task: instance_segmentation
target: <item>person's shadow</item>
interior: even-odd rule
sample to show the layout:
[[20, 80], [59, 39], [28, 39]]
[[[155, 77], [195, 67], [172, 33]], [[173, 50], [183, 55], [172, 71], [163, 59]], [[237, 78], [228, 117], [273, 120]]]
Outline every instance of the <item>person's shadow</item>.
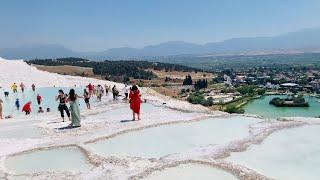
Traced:
[[123, 123], [132, 122], [135, 120], [122, 120], [119, 122]]
[[82, 126], [67, 126], [63, 127], [57, 128], [54, 129], [61, 130], [73, 129], [78, 128]]

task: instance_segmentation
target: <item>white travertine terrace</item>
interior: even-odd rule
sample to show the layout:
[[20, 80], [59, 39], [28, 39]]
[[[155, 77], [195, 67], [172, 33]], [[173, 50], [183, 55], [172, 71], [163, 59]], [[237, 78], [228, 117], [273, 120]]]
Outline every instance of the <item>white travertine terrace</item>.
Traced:
[[[54, 123], [60, 121], [58, 113], [53, 113], [43, 116], [32, 116], [25, 118], [16, 118], [0, 121], [0, 135], [2, 130], [10, 128], [17, 131], [21, 130], [26, 127], [36, 127], [41, 129], [41, 136], [14, 138], [0, 138], [0, 179], [30, 178], [43, 179], [132, 179], [146, 178], [156, 172], [160, 172], [165, 169], [176, 167], [183, 165], [187, 166], [202, 165], [222, 170], [240, 179], [269, 179], [270, 177], [247, 167], [225, 160], [233, 152], [243, 152], [255, 144], [259, 145], [266, 137], [275, 132], [294, 127], [319, 125], [320, 121], [316, 118], [286, 118], [286, 121], [270, 121], [256, 117], [257, 121], [253, 121], [248, 127], [249, 136], [236, 138], [232, 141], [216, 145], [206, 145], [190, 149], [184, 152], [166, 155], [159, 158], [153, 158], [126, 156], [102, 156], [87, 144], [101, 140], [107, 140], [128, 133], [137, 132], [149, 128], [183, 124], [197, 122], [208, 119], [228, 119], [225, 117], [241, 117], [237, 115], [231, 115], [218, 111], [211, 111], [204, 107], [191, 104], [160, 95], [148, 88], [142, 88], [142, 97], [156, 106], [155, 113], [142, 111], [142, 120], [138, 122], [121, 123], [120, 121], [129, 118], [131, 114], [108, 114], [109, 111], [129, 106], [127, 104], [111, 102], [111, 97], [104, 97], [103, 102], [89, 111], [82, 110], [82, 128], [61, 130], [56, 129], [65, 126], [69, 123]], [[88, 172], [75, 172], [71, 171], [59, 172], [41, 172], [20, 174], [9, 170], [6, 166], [6, 160], [10, 157], [42, 150], [55, 149], [65, 147], [75, 147], [84, 153], [89, 163], [94, 167]], [[28, 86], [35, 82], [38, 87], [61, 87], [84, 86], [90, 82], [96, 84], [115, 84], [111, 82], [96, 79], [62, 75], [40, 71], [22, 61], [5, 60], [0, 58], [0, 86], [7, 88], [14, 82], [20, 83], [22, 81]], [[116, 85], [120, 88], [124, 86], [121, 84]]]

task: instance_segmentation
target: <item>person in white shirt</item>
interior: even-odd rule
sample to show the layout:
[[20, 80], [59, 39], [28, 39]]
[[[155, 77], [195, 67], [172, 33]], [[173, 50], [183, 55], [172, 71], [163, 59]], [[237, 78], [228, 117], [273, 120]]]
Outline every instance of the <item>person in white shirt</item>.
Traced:
[[125, 97], [124, 99], [128, 99], [129, 89], [129, 88], [126, 84], [123, 89], [123, 90]]

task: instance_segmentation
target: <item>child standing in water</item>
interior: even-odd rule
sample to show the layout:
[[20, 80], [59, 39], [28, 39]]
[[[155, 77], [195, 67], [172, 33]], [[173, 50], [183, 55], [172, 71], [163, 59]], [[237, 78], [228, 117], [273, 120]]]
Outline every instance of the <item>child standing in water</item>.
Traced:
[[135, 121], [135, 114], [137, 114], [138, 118], [139, 121], [140, 119], [140, 106], [141, 102], [140, 97], [140, 93], [136, 85], [133, 85], [131, 89], [130, 90], [129, 98], [130, 103], [130, 107], [133, 113], [133, 119], [131, 120]]
[[63, 90], [60, 89], [58, 92], [59, 93], [57, 97], [56, 96], [56, 101], [60, 100], [59, 101], [59, 104], [58, 109], [60, 112], [63, 122], [64, 122], [64, 111], [65, 111], [69, 119], [70, 122], [70, 113], [68, 108], [66, 104], [67, 102], [67, 97], [64, 93]]
[[42, 98], [38, 93], [37, 96], [37, 101], [38, 105], [41, 105], [42, 99]]
[[44, 113], [43, 109], [41, 108], [43, 107], [39, 107], [38, 113]]
[[72, 123], [68, 126], [76, 127], [80, 127], [81, 126], [80, 119], [80, 110], [78, 100], [78, 98], [82, 98], [82, 97], [77, 95], [76, 93], [75, 95], [75, 90], [73, 89], [71, 89], [69, 93], [68, 100], [66, 100], [70, 103], [71, 119]]
[[27, 102], [24, 106], [23, 105], [22, 112], [25, 112], [26, 115], [29, 115], [31, 112], [31, 101]]
[[13, 91], [13, 93], [17, 93], [17, 86], [15, 82], [11, 87]]
[[17, 109], [18, 111], [20, 107], [20, 102], [18, 97], [15, 102], [15, 105]]
[[3, 117], [3, 113], [2, 115], [3, 112], [2, 111], [3, 107], [2, 106], [3, 102], [1, 98], [0, 99], [0, 121]]

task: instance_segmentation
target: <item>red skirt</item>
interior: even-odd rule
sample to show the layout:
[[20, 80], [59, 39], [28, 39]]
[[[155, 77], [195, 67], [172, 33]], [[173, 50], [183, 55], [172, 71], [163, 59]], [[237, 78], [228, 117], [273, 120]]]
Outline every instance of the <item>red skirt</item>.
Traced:
[[141, 105], [140, 101], [131, 101], [130, 103], [130, 107], [133, 112], [136, 113], [140, 113], [140, 103]]

